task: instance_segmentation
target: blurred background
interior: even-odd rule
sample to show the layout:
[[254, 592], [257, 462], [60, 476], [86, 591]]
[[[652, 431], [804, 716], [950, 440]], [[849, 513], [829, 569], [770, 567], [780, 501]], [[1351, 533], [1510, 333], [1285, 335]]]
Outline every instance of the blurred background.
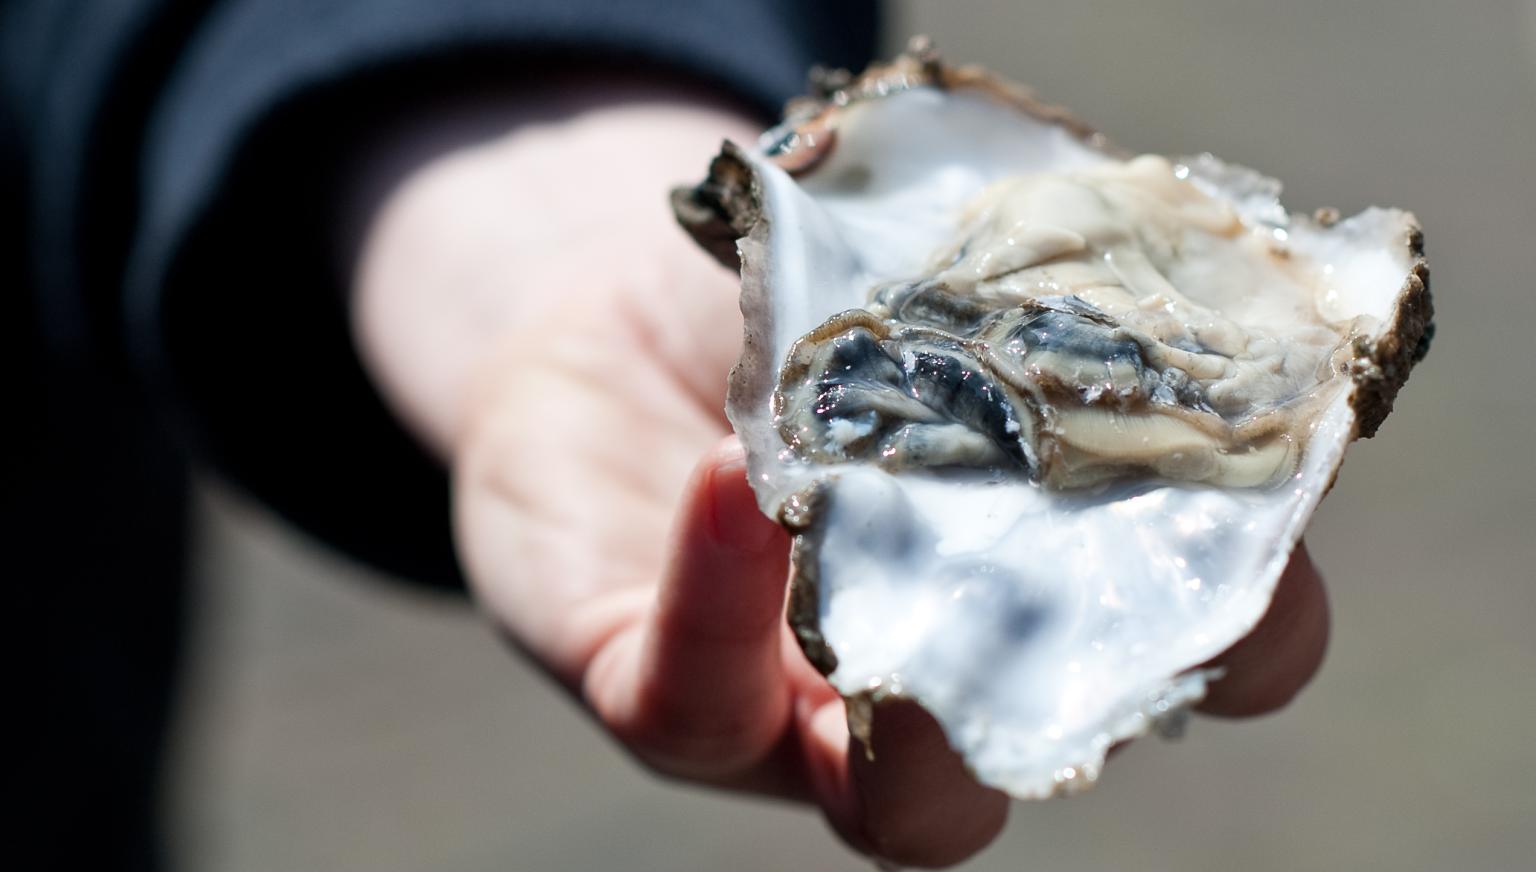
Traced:
[[[1122, 1], [1093, 3], [892, 3], [887, 50], [917, 31], [932, 34], [951, 61], [977, 61], [1024, 81], [1134, 149], [1178, 154], [1206, 150], [1285, 179], [1292, 209], [1394, 205], [1415, 209], [1426, 228], [1441, 333], [1377, 439], [1358, 445], [1308, 535], [1333, 597], [1334, 643], [1321, 676], [1290, 709], [1252, 724], [1196, 719], [1183, 742], [1138, 741], [1084, 797], [1016, 806], [1007, 833], [967, 870], [1529, 869], [1536, 854], [1536, 750], [1528, 737], [1536, 712], [1536, 397], [1531, 332], [1536, 312], [1536, 2]], [[178, 859], [191, 870], [856, 870], [868, 866], [845, 852], [812, 814], [758, 801], [729, 799], [657, 782], [598, 735], [570, 703], [503, 648], [467, 608], [372, 579], [215, 487], [202, 488], [195, 641], [179, 730], [171, 808]]]

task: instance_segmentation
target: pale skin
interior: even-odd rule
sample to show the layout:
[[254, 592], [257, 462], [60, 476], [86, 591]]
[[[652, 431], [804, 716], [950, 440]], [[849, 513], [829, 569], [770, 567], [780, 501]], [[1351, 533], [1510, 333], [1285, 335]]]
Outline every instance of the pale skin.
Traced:
[[[817, 806], [852, 848], [896, 864], [939, 867], [958, 863], [982, 849], [1001, 829], [1009, 808], [1005, 796], [973, 782], [931, 719], [907, 705], [877, 711], [872, 762], [849, 737], [842, 702], [801, 655], [783, 621], [789, 539], [757, 510], [745, 477], [741, 450], [724, 417], [725, 378], [740, 349], [736, 278], [694, 247], [667, 214], [666, 190], [699, 177], [723, 138], [750, 143], [760, 127], [730, 106], [671, 81], [621, 87], [574, 78], [557, 89], [465, 101], [386, 141], [360, 186], [366, 192], [354, 278], [354, 325], [366, 364], [392, 409], [453, 471], [455, 540], [478, 604], [510, 642], [565, 686], [633, 756], [659, 774], [689, 782], [792, 799]], [[1227, 673], [1200, 708], [1209, 714], [1247, 717], [1283, 707], [1317, 670], [1327, 641], [1328, 621], [1323, 585], [1303, 550], [1297, 550], [1264, 623], [1216, 661]]]

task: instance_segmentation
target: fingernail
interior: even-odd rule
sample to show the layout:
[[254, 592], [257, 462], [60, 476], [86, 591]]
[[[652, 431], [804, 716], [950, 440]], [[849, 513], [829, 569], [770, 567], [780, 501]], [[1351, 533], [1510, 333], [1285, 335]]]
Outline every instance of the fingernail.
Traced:
[[837, 750], [846, 749], [851, 741], [845, 705], [841, 699], [836, 699], [824, 704], [810, 715], [809, 722], [811, 732], [829, 749]]
[[721, 464], [712, 471], [710, 484], [712, 493], [710, 518], [712, 534], [718, 543], [741, 551], [760, 552], [767, 548], [779, 534], [779, 527], [759, 511], [755, 496], [748, 482], [745, 460], [738, 457]]

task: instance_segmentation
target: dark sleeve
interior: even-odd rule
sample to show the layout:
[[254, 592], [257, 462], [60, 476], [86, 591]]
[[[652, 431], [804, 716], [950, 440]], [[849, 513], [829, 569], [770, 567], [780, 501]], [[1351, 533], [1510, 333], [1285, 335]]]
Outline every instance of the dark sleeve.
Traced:
[[216, 4], [193, 27], [155, 102], [142, 152], [137, 231], [127, 261], [125, 322], [133, 359], [161, 389], [175, 396], [181, 426], [219, 469], [296, 523], [371, 564], [416, 580], [449, 587], [460, 583], [451, 550], [446, 476], [392, 420], [361, 371], [346, 324], [344, 281], [334, 263], [331, 201], [348, 157], [384, 117], [467, 83], [508, 78], [534, 84], [551, 63], [603, 64], [620, 72], [648, 66], [710, 81], [768, 116], [800, 88], [812, 63], [858, 67], [872, 51], [876, 19], [872, 2], [655, 0], [233, 0]]

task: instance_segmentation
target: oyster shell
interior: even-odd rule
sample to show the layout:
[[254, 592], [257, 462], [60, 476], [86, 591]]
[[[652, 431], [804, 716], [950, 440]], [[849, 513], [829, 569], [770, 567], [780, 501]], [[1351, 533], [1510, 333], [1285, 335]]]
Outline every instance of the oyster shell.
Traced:
[[856, 734], [869, 705], [894, 694], [917, 701], [934, 715], [979, 780], [1021, 797], [1042, 797], [1094, 781], [1112, 744], [1168, 723], [1220, 676], [1200, 667], [1255, 626], [1309, 517], [1334, 478], [1348, 442], [1373, 433], [1429, 340], [1431, 311], [1420, 231], [1411, 213], [1374, 207], [1352, 217], [1287, 215], [1275, 181], [1207, 155], [1180, 161], [1127, 157], [1070, 115], [979, 69], [948, 67], [923, 47], [790, 106], [787, 120], [749, 149], [727, 143], [702, 184], [673, 196], [679, 219], [719, 259], [741, 267], [745, 351], [731, 378], [728, 415], [744, 442], [760, 507], [795, 533], [789, 617], [805, 652], [847, 699]]

